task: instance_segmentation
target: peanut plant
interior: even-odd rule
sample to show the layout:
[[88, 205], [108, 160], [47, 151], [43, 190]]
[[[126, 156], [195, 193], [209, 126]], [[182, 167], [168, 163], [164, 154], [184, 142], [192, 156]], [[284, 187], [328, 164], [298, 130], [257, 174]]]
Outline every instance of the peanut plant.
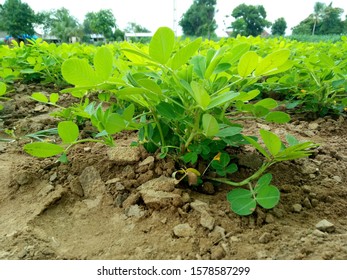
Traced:
[[[93, 103], [87, 104], [79, 115], [89, 119], [98, 132], [95, 139], [78, 139], [79, 128], [70, 121], [61, 122], [58, 126], [58, 133], [62, 140], [62, 145], [47, 143], [31, 143], [24, 146], [25, 151], [34, 156], [45, 157], [62, 154], [64, 161], [68, 150], [72, 145], [85, 141], [102, 141], [109, 145], [114, 145], [113, 135], [124, 130], [138, 130], [138, 145], [143, 145], [150, 153], [159, 150], [162, 158], [169, 156], [182, 166], [189, 165], [188, 169], [183, 168], [182, 174], [191, 178], [190, 182], [197, 183], [202, 180], [211, 180], [237, 187], [247, 185], [249, 189], [238, 188], [231, 191], [227, 197], [233, 211], [240, 215], [250, 215], [258, 204], [265, 208], [273, 208], [279, 201], [279, 190], [270, 184], [272, 176], [265, 170], [279, 161], [292, 160], [308, 156], [316, 145], [311, 142], [299, 143], [292, 137], [287, 137], [288, 147], [274, 133], [260, 129], [261, 138], [266, 148], [259, 144], [256, 137], [242, 134], [243, 127], [236, 121], [246, 116], [262, 119], [269, 122], [284, 123], [290, 121], [290, 115], [276, 110], [278, 102], [271, 98], [259, 99], [261, 93], [254, 85], [263, 78], [281, 74], [292, 68], [293, 64], [289, 59], [290, 51], [284, 47], [262, 57], [252, 50], [250, 43], [244, 42], [214, 47], [203, 45], [201, 38], [183, 44], [175, 40], [174, 32], [165, 26], [157, 30], [148, 46], [140, 46], [126, 42], [121, 43], [119, 52], [114, 53], [109, 46], [100, 47], [95, 53], [92, 64], [85, 58], [68, 58], [62, 65], [62, 75], [66, 82], [75, 87], [62, 90], [82, 99], [94, 92], [99, 92], [99, 104]], [[226, 151], [227, 147], [238, 147], [250, 144], [266, 158], [261, 168], [248, 178], [240, 182], [232, 182], [227, 176], [237, 171], [237, 166]], [[210, 162], [209, 167], [218, 174], [220, 178], [210, 177], [208, 170], [201, 175], [193, 166], [200, 160]], [[56, 104], [56, 95], [47, 99], [36, 93], [33, 98], [42, 102]], [[106, 98], [112, 105], [103, 110], [102, 102]], [[194, 176], [199, 177], [195, 182]]]

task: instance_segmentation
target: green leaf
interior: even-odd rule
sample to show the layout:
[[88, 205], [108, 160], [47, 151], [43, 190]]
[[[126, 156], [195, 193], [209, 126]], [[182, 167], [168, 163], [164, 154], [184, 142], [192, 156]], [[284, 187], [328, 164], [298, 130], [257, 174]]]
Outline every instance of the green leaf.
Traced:
[[266, 147], [270, 153], [274, 156], [275, 156], [279, 153], [280, 149], [281, 151], [282, 143], [279, 137], [275, 134], [269, 131], [262, 129], [260, 130], [260, 134], [263, 140]]
[[69, 162], [67, 157], [66, 153], [64, 153], [59, 157], [58, 161], [62, 163], [67, 164]]
[[53, 93], [51, 94], [49, 99], [50, 103], [55, 104], [56, 104], [56, 103], [59, 99], [59, 94], [57, 93]]
[[238, 74], [242, 77], [246, 77], [252, 73], [254, 71], [258, 64], [259, 56], [254, 51], [250, 51], [246, 53], [240, 58], [240, 60], [238, 66]]
[[199, 106], [205, 111], [210, 103], [210, 99], [211, 99], [209, 95], [203, 86], [199, 83], [195, 81], [193, 81], [191, 82], [191, 86], [193, 93], [193, 97]]
[[161, 102], [156, 107], [156, 109], [160, 115], [170, 120], [175, 121], [183, 117], [185, 117], [185, 112], [184, 108], [183, 108], [177, 104], [173, 103]]
[[142, 88], [131, 87], [127, 87], [120, 90], [116, 93], [116, 96], [122, 99], [129, 100], [133, 101], [142, 106], [148, 108], [149, 106], [148, 102], [144, 99], [142, 95], [146, 92], [146, 90]]
[[239, 96], [236, 98], [235, 98], [236, 100], [245, 101], [243, 102], [249, 101], [253, 99], [259, 95], [260, 93], [260, 91], [258, 90], [251, 90], [253, 91], [245, 92], [241, 92]]
[[290, 134], [287, 134], [286, 137], [287, 143], [288, 141], [289, 146], [293, 146], [299, 144], [299, 142], [296, 138], [296, 137]]
[[231, 191], [227, 194], [227, 199], [229, 202], [231, 206], [232, 211], [241, 216], [244, 216], [249, 215], [253, 213], [256, 207], [256, 202], [254, 198], [252, 197], [252, 193], [248, 190], [238, 188]]
[[286, 61], [285, 63], [279, 66], [278, 67], [271, 70], [266, 73], [267, 76], [273, 75], [284, 72], [292, 68], [295, 64], [293, 61]]
[[115, 113], [109, 115], [106, 121], [105, 128], [108, 134], [114, 134], [119, 132], [123, 130], [125, 127], [126, 126], [124, 120], [119, 114]]
[[208, 137], [212, 137], [216, 135], [219, 131], [219, 126], [217, 121], [212, 115], [208, 114], [204, 114], [202, 118], [202, 121], [203, 131], [207, 138]]
[[234, 173], [234, 172], [238, 171], [238, 166], [235, 164], [234, 163], [230, 164], [230, 165], [226, 167], [225, 171], [230, 174]]
[[260, 106], [264, 107], [268, 109], [273, 109], [277, 107], [278, 105], [277, 101], [273, 100], [275, 99], [270, 98], [266, 98], [264, 99], [263, 99], [259, 101], [254, 105], [256, 106]]
[[225, 54], [226, 47], [221, 47], [223, 48], [218, 49], [215, 53], [212, 58], [209, 62], [204, 75], [205, 79], [209, 79], [215, 70], [217, 66], [223, 57], [224, 52]]
[[146, 79], [141, 79], [137, 81], [139, 85], [158, 95], [160, 95], [162, 94], [162, 90], [161, 89], [158, 85], [158, 84], [153, 81], [154, 80]]
[[244, 128], [240, 127], [236, 127], [230, 126], [232, 127], [227, 127], [220, 130], [215, 136], [218, 137], [222, 138], [227, 137], [233, 136], [239, 134], [242, 130]]
[[122, 115], [123, 119], [129, 122], [131, 122], [133, 118], [135, 111], [135, 106], [133, 103], [131, 104], [126, 108], [124, 110]]
[[78, 138], [79, 136], [79, 129], [77, 125], [74, 122], [70, 121], [63, 121], [58, 124], [58, 133], [63, 142], [63, 143], [68, 144], [75, 142]]
[[36, 92], [32, 94], [31, 97], [33, 99], [39, 102], [46, 103], [48, 103], [48, 99], [44, 94], [39, 92]]
[[197, 38], [197, 39], [185, 46], [177, 51], [175, 55], [173, 56], [171, 66], [173, 70], [176, 70], [177, 69], [187, 62], [191, 56], [195, 55], [194, 54], [199, 48], [201, 44], [202, 40], [202, 38]]
[[94, 66], [96, 74], [101, 81], [105, 81], [111, 76], [113, 68], [113, 56], [111, 50], [106, 47], [99, 47], [94, 57]]
[[224, 152], [223, 151], [220, 155], [219, 161], [218, 162], [224, 167], [225, 167], [229, 164], [230, 160], [230, 158], [229, 154], [228, 154]]
[[50, 143], [44, 142], [36, 142], [34, 143], [30, 143], [25, 145], [24, 147], [24, 151], [31, 155], [36, 157], [43, 158], [54, 156], [60, 154], [64, 152], [64, 148], [58, 145]]
[[238, 97], [240, 93], [238, 92], [234, 92], [230, 91], [221, 94], [217, 96], [212, 97], [207, 109], [211, 109], [225, 104], [225, 103], [229, 102]]
[[142, 64], [148, 61], [153, 61], [150, 57], [139, 48], [135, 45], [128, 42], [123, 42], [122, 45], [122, 51], [123, 51], [125, 56], [131, 61], [135, 63]]
[[266, 185], [257, 190], [256, 200], [259, 205], [266, 209], [271, 209], [275, 207], [279, 202], [280, 198], [280, 194], [279, 189], [274, 186], [270, 185]]
[[273, 111], [275, 112], [270, 112], [265, 118], [266, 121], [271, 122], [277, 123], [279, 124], [288, 123], [290, 120], [290, 115], [286, 114], [288, 113], [277, 111]]
[[193, 164], [197, 162], [198, 158], [198, 157], [197, 153], [193, 152], [188, 152], [190, 153], [186, 153], [182, 158], [185, 163], [187, 163], [191, 162]]
[[249, 105], [250, 110], [253, 114], [255, 116], [259, 118], [266, 116], [269, 112], [269, 109], [266, 108], [262, 106], [258, 106], [249, 104], [246, 104], [245, 109], [246, 108], [247, 108], [246, 106]]
[[305, 143], [300, 143], [286, 148], [277, 154], [275, 158], [276, 161], [291, 160], [306, 157], [312, 154], [312, 149], [313, 149], [320, 146], [312, 142], [303, 142]]
[[35, 65], [36, 63], [36, 58], [34, 57], [28, 57], [27, 60], [30, 65]]
[[224, 72], [225, 72], [229, 69], [231, 68], [231, 64], [227, 63], [219, 63], [216, 67], [213, 72], [213, 74], [218, 74]]
[[256, 191], [260, 189], [265, 186], [268, 186], [270, 183], [272, 179], [272, 175], [271, 173], [267, 173], [263, 175], [258, 179], [256, 187], [254, 190]]
[[268, 159], [271, 159], [270, 155], [267, 152], [259, 143], [252, 138], [248, 136], [243, 136], [244, 139], [255, 148]]
[[5, 95], [6, 91], [6, 84], [2, 82], [0, 82], [0, 96], [1, 96]]
[[335, 65], [335, 63], [333, 59], [324, 53], [321, 52], [319, 55], [319, 58], [321, 62], [321, 66], [322, 65], [326, 68], [333, 68]]
[[204, 77], [206, 70], [206, 57], [201, 55], [197, 55], [199, 56], [194, 56], [191, 60], [191, 64], [193, 65], [193, 69], [196, 74], [197, 74], [200, 79], [204, 79]]
[[155, 33], [153, 36], [149, 45], [149, 53], [150, 57], [162, 64], [165, 65], [169, 59], [173, 50], [175, 38], [175, 34], [174, 33], [170, 28], [166, 27], [160, 27]]
[[242, 43], [235, 45], [224, 57], [221, 62], [226, 62], [232, 65], [240, 59], [244, 53], [246, 53], [250, 48], [250, 44], [246, 43]]
[[282, 49], [271, 53], [260, 61], [255, 71], [255, 75], [258, 76], [266, 75], [270, 73], [272, 71], [276, 70], [287, 61], [290, 55], [290, 51], [286, 49]]
[[63, 62], [62, 67], [62, 74], [65, 80], [69, 83], [76, 86], [93, 86], [97, 85], [99, 81], [98, 80], [96, 76], [95, 72], [87, 60], [83, 59], [72, 58]]

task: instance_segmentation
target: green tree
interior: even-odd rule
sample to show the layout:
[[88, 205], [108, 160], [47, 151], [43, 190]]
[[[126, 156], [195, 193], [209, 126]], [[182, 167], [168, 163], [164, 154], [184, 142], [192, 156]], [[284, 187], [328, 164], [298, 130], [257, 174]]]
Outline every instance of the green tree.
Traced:
[[282, 17], [280, 18], [278, 18], [273, 24], [271, 28], [271, 31], [272, 35], [277, 35], [281, 36], [285, 35], [285, 31], [287, 27], [287, 24], [284, 18]]
[[107, 39], [111, 39], [113, 36], [114, 32], [113, 30], [117, 27], [115, 18], [111, 10], [109, 9], [103, 9], [97, 12], [90, 12], [85, 15], [85, 18], [83, 23], [84, 31], [87, 34], [101, 34]]
[[65, 7], [60, 9], [51, 11], [46, 13], [46, 19], [43, 21], [46, 23], [44, 28], [48, 34], [58, 37], [62, 42], [69, 42], [69, 39], [74, 36], [77, 37], [82, 37], [83, 33], [81, 26], [75, 17], [71, 16], [69, 11]]
[[344, 25], [342, 20], [341, 19], [342, 13], [343, 15], [344, 10], [340, 8], [336, 8], [332, 7], [332, 2], [330, 5], [326, 7], [324, 13], [321, 24], [319, 29], [319, 33], [323, 35], [335, 34], [339, 34], [343, 33], [344, 29]]
[[271, 23], [265, 19], [267, 15], [265, 9], [261, 4], [256, 6], [252, 5], [241, 4], [233, 10], [231, 15], [236, 19], [231, 25], [232, 31], [233, 29], [232, 35], [235, 36], [238, 34], [245, 36], [256, 36], [260, 35], [263, 31], [265, 27], [270, 27]]
[[209, 39], [216, 29], [217, 25], [215, 19], [214, 20], [215, 12], [216, 0], [194, 0], [193, 4], [190, 7], [183, 15], [179, 23], [182, 28], [184, 35], [189, 36], [207, 36]]
[[306, 19], [300, 22], [299, 25], [296, 26], [292, 28], [292, 34], [295, 35], [308, 35], [312, 34], [313, 23], [311, 18], [306, 18]]
[[320, 2], [316, 2], [314, 6], [314, 13], [310, 15], [313, 19], [312, 35], [315, 35], [316, 30], [317, 26], [321, 21], [324, 15], [326, 7], [326, 4]]
[[19, 38], [22, 34], [34, 35], [34, 29], [33, 24], [39, 22], [34, 12], [27, 3], [22, 3], [21, 0], [6, 0], [4, 4], [0, 6], [0, 28], [15, 38]]
[[125, 36], [125, 32], [123, 31], [118, 28], [116, 28], [115, 32], [114, 30], [113, 39], [116, 41], [123, 41]]
[[129, 22], [127, 25], [127, 26], [124, 31], [128, 33], [151, 33], [149, 32], [151, 31], [146, 28], [134, 22]]
[[332, 2], [328, 6], [323, 3], [316, 2], [314, 6], [314, 12], [296, 26], [293, 29], [293, 34], [296, 35], [310, 35], [308, 34], [316, 35], [339, 34], [343, 33], [345, 29], [344, 27], [344, 23], [341, 18], [344, 9], [332, 7]]

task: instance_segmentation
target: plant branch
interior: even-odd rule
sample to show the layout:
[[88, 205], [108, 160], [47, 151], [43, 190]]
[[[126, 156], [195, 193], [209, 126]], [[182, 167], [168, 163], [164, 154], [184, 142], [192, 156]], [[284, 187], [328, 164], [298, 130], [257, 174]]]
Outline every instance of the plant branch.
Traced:
[[266, 169], [270, 167], [274, 162], [265, 162], [260, 168], [259, 170], [249, 177], [244, 180], [240, 182], [234, 182], [228, 179], [224, 178], [217, 178], [207, 177], [207, 179], [223, 183], [233, 186], [240, 187], [238, 186], [243, 186], [250, 183], [253, 180], [255, 180], [259, 178], [266, 170]]

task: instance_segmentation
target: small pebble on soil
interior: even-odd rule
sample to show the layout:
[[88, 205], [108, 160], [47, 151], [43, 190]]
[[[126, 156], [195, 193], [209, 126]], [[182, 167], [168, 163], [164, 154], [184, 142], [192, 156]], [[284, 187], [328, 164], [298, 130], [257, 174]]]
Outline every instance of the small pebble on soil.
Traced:
[[175, 236], [180, 237], [190, 237], [194, 235], [195, 234], [195, 230], [187, 223], [183, 223], [185, 224], [180, 224], [174, 227], [173, 230]]
[[292, 206], [293, 212], [300, 213], [302, 209], [302, 205], [300, 204], [295, 204]]
[[335, 231], [335, 227], [332, 223], [325, 219], [322, 220], [315, 225], [316, 229], [321, 230], [319, 231], [331, 233]]

